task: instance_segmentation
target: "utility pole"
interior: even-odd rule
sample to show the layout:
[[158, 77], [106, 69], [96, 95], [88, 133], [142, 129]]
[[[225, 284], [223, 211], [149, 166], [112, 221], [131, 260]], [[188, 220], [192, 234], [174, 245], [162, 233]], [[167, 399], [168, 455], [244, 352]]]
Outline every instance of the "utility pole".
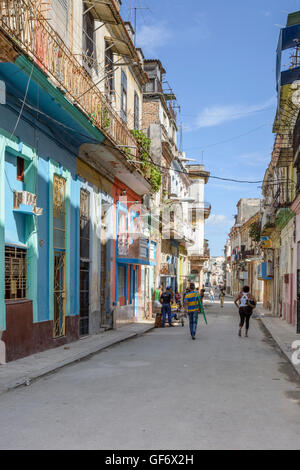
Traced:
[[137, 33], [136, 29], [137, 25], [137, 10], [149, 10], [149, 8], [140, 8], [136, 7], [134, 8], [135, 14], [135, 18], [134, 29], [135, 33], [134, 38], [134, 46], [136, 46], [136, 39]]

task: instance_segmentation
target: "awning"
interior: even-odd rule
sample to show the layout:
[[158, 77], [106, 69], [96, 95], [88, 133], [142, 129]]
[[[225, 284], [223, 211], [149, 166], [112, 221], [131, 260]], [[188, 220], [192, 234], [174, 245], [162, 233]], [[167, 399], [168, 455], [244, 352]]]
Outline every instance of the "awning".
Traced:
[[95, 19], [109, 24], [116, 24], [114, 25], [120, 24], [120, 18], [116, 11], [110, 2], [99, 0], [85, 0], [84, 2], [86, 6], [86, 11], [89, 10]]

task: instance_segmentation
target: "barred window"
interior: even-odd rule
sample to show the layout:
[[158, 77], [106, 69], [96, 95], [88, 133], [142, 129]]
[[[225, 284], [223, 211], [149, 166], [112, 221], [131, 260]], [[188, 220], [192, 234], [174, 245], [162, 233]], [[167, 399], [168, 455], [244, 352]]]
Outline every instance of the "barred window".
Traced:
[[25, 299], [27, 295], [27, 250], [21, 248], [10, 246], [5, 246], [5, 300]]

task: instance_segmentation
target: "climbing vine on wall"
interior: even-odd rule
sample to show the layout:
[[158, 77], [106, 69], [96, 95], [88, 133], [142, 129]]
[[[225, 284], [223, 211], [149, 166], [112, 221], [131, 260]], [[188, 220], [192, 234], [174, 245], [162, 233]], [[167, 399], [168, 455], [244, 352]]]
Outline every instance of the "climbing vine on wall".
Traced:
[[254, 222], [250, 225], [249, 230], [249, 235], [252, 240], [258, 243], [260, 241], [261, 235], [261, 231], [260, 222]]
[[147, 138], [145, 134], [140, 130], [132, 130], [131, 132], [137, 141], [140, 149], [139, 156], [141, 162], [141, 168], [146, 176], [150, 178], [151, 185], [154, 191], [155, 192], [159, 191], [162, 183], [162, 176], [160, 171], [152, 162], [150, 157], [150, 153], [151, 139]]

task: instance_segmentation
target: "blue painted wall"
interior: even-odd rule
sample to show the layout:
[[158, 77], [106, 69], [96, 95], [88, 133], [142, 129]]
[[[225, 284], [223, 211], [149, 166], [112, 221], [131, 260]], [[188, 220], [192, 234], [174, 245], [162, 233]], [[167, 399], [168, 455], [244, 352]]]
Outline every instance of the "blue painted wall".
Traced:
[[[49, 307], [49, 275], [53, 275], [49, 271], [49, 208], [49, 160], [52, 159], [71, 172], [71, 179], [70, 232], [71, 236], [70, 245], [71, 277], [69, 297], [70, 301], [70, 315], [79, 315], [79, 280], [78, 276], [79, 268], [79, 221], [80, 187], [76, 174], [76, 155], [56, 143], [53, 135], [53, 139], [46, 136], [43, 132], [21, 118], [14, 135], [37, 152], [38, 158], [36, 187], [37, 193], [37, 206], [43, 208], [43, 215], [37, 218], [38, 226], [38, 292], [37, 296], [38, 308], [38, 321], [48, 321], [50, 316]], [[5, 182], [5, 239], [11, 243], [25, 243], [25, 225], [24, 218], [29, 216], [13, 213], [13, 198], [12, 189], [21, 190], [25, 189], [23, 183], [16, 180], [16, 157], [6, 153], [5, 160], [5, 171], [6, 175]], [[0, 127], [10, 133], [14, 128], [18, 116], [12, 110], [0, 105]]]
[[5, 154], [5, 226], [5, 243], [21, 245], [26, 243], [25, 235], [26, 225], [26, 215], [17, 213], [13, 211], [13, 190], [23, 191], [25, 188], [23, 182], [17, 180], [17, 157], [7, 152]]

